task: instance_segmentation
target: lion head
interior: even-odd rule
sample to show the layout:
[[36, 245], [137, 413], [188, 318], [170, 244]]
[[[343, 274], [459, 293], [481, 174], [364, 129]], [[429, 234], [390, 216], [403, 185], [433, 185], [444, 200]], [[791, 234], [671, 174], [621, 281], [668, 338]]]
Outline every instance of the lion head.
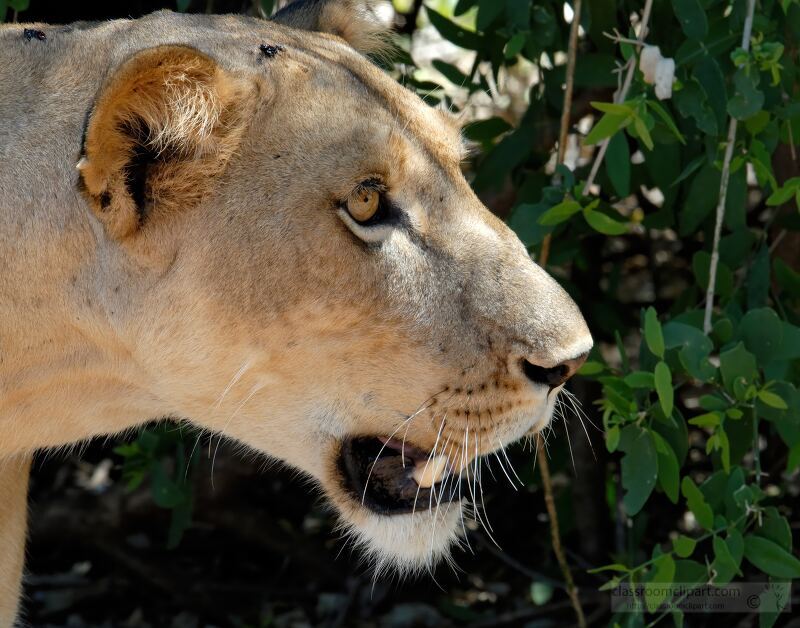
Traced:
[[354, 2], [296, 2], [272, 22], [159, 13], [129, 25], [127, 39], [109, 54], [111, 66], [91, 109], [79, 171], [82, 193], [102, 231], [90, 267], [95, 301], [104, 313], [93, 318], [97, 338], [116, 343], [133, 399], [144, 398], [149, 412], [185, 418], [293, 466], [315, 480], [356, 540], [371, 554], [402, 569], [415, 569], [445, 555], [456, 539], [476, 460], [548, 425], [558, 393], [592, 347], [592, 338], [574, 301], [531, 257], [516, 236], [477, 199], [461, 172], [464, 146], [457, 123], [392, 80], [350, 44], [368, 48], [380, 39], [353, 11]]

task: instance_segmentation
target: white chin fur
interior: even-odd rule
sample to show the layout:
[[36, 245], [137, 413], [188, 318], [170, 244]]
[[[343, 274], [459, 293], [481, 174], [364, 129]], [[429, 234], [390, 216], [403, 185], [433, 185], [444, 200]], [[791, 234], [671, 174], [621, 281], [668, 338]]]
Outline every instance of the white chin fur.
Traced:
[[342, 513], [342, 528], [357, 552], [361, 553], [374, 570], [375, 577], [393, 572], [402, 577], [430, 570], [441, 560], [450, 561], [450, 552], [453, 545], [459, 542], [461, 529], [461, 513], [462, 505], [457, 501], [432, 510], [422, 510], [408, 514], [385, 516], [376, 515], [360, 505], [349, 508], [349, 512]]

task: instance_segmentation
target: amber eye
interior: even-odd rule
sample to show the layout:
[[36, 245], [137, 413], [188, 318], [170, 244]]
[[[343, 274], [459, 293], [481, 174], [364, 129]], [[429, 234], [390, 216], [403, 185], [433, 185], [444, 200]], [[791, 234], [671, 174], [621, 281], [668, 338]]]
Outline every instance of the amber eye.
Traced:
[[380, 204], [381, 196], [379, 191], [372, 188], [360, 187], [347, 199], [346, 206], [347, 210], [353, 219], [359, 222], [363, 222], [367, 221], [375, 215], [379, 208]]

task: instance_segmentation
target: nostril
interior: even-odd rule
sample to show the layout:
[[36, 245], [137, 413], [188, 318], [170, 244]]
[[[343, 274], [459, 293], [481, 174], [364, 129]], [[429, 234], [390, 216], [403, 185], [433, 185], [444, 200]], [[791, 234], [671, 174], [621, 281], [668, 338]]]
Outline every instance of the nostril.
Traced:
[[547, 368], [536, 365], [525, 359], [522, 360], [522, 369], [527, 378], [535, 383], [545, 385], [552, 389], [566, 382], [580, 367], [586, 359], [587, 353], [576, 358], [565, 361], [554, 367]]
[[568, 379], [568, 369], [564, 364], [549, 368], [540, 367], [524, 359], [522, 359], [522, 369], [528, 379], [535, 383], [549, 386], [551, 388], [556, 387]]

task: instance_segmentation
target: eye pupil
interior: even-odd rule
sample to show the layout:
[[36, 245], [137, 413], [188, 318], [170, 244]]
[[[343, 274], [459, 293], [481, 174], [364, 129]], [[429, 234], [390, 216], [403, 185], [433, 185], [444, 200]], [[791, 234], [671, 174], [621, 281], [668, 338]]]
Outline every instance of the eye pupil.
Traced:
[[346, 203], [346, 209], [353, 219], [359, 222], [364, 222], [370, 220], [379, 210], [381, 203], [381, 194], [378, 190], [372, 189], [365, 189], [359, 185], [360, 189], [354, 191]]

